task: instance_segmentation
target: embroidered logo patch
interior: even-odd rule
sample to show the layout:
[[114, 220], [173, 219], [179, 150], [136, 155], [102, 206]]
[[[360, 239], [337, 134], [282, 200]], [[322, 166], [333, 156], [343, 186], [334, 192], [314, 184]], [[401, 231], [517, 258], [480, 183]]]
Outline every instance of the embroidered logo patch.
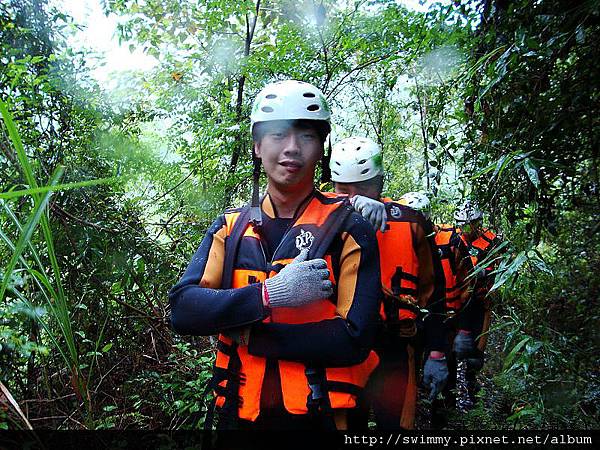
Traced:
[[304, 249], [310, 249], [314, 240], [313, 234], [309, 231], [304, 231], [302, 228], [299, 235], [295, 239], [295, 243], [296, 247], [300, 252]]
[[397, 219], [401, 217], [402, 213], [401, 209], [396, 206], [392, 206], [390, 209], [390, 213], [392, 217]]

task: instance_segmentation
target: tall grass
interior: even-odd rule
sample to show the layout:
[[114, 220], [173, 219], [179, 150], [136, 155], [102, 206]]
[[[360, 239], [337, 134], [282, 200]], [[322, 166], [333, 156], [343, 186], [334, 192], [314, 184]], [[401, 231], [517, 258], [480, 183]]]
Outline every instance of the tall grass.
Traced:
[[[65, 168], [59, 166], [45, 183], [41, 185], [36, 178], [13, 119], [5, 103], [0, 99], [0, 111], [9, 137], [17, 156], [19, 166], [29, 188], [0, 193], [0, 205], [6, 217], [10, 219], [19, 235], [17, 242], [13, 242], [7, 234], [0, 230], [0, 238], [8, 247], [12, 254], [1, 274], [0, 295], [0, 303], [4, 301], [8, 292], [26, 304], [33, 311], [37, 311], [30, 299], [23, 295], [18, 288], [9, 284], [18, 264], [29, 273], [43, 297], [48, 314], [48, 320], [38, 315], [36, 317], [52, 343], [61, 356], [68, 368], [71, 376], [71, 383], [83, 410], [84, 419], [88, 427], [92, 424], [91, 400], [86, 381], [82, 373], [79, 355], [70, 315], [70, 304], [63, 288], [60, 269], [56, 255], [48, 211], [48, 205], [54, 191], [78, 188], [108, 182], [113, 179], [94, 180], [77, 183], [59, 184]], [[29, 195], [33, 201], [33, 207], [25, 221], [21, 222], [6, 200]], [[50, 268], [41, 260], [39, 248], [45, 248]], [[27, 250], [31, 256], [36, 267], [29, 264], [22, 254]], [[35, 231], [41, 229], [42, 241], [37, 243]]]

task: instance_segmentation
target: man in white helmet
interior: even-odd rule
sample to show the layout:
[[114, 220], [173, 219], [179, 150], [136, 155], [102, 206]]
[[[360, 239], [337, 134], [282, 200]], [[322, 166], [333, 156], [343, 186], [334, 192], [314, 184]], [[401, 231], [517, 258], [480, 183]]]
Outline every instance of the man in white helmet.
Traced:
[[[381, 279], [384, 295], [379, 314], [383, 322], [375, 347], [382, 361], [372, 377], [365, 393], [366, 404], [373, 407], [378, 429], [413, 429], [414, 425], [417, 390], [417, 355], [415, 349], [418, 329], [424, 330], [427, 359], [424, 369], [424, 380], [433, 399], [443, 388], [448, 374], [444, 353], [445, 346], [442, 322], [443, 312], [443, 280], [435, 275], [442, 272], [434, 268], [439, 261], [431, 241], [427, 239], [428, 226], [423, 215], [417, 211], [381, 196], [383, 185], [382, 149], [371, 139], [360, 137], [350, 137], [335, 144], [330, 161], [331, 176], [336, 192], [348, 194], [354, 207], [378, 229], [377, 235], [380, 253]], [[359, 419], [365, 427], [366, 419], [364, 415]]]
[[348, 205], [347, 198], [319, 192], [314, 187], [315, 166], [323, 155], [324, 142], [330, 130], [330, 112], [322, 92], [312, 85], [297, 80], [287, 80], [266, 85], [255, 99], [251, 115], [254, 154], [261, 162], [268, 181], [266, 194], [259, 200], [255, 195], [254, 209], [247, 207], [227, 211], [212, 224], [181, 280], [170, 290], [171, 322], [176, 332], [189, 335], [219, 335], [213, 379], [209, 387], [214, 390], [220, 429], [286, 429], [345, 428], [346, 412], [356, 406], [356, 399], [379, 359], [371, 349], [377, 316], [379, 284], [378, 254], [375, 236], [369, 224]]

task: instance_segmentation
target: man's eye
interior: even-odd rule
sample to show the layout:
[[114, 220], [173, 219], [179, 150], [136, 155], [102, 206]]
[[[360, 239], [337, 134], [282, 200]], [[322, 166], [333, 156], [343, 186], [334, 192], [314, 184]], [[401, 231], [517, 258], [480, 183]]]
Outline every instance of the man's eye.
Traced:
[[304, 134], [303, 133], [302, 138], [306, 140], [311, 140], [316, 139], [316, 135], [312, 134]]

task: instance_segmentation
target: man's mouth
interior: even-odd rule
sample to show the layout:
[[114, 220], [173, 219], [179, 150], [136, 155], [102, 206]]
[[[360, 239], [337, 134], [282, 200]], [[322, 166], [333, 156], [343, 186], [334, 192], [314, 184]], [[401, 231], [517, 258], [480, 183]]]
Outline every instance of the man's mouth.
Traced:
[[291, 172], [295, 172], [299, 171], [302, 167], [303, 166], [301, 162], [292, 160], [283, 160], [285, 161], [281, 161], [278, 163], [287, 169], [287, 170]]

